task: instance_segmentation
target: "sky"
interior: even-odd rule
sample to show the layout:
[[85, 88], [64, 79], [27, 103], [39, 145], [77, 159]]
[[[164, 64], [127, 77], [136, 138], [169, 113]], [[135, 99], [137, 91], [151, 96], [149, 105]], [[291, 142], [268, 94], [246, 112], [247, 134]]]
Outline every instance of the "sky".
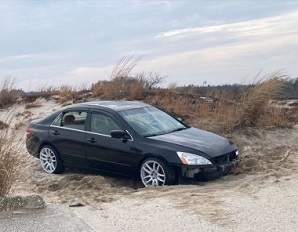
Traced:
[[252, 0], [248, 1], [192, 0], [187, 1], [137, 0], [86, 1], [58, 0], [28, 1], [0, 0], [0, 79], [15, 78], [17, 86], [25, 91], [64, 84], [76, 86], [83, 84], [89, 85], [100, 80], [109, 80], [115, 63], [125, 56], [142, 57], [134, 72], [155, 72], [167, 77], [162, 85], [202, 85], [205, 81], [211, 85], [247, 83], [261, 70], [263, 75], [278, 71], [295, 79], [298, 75], [298, 1], [265, 1]]

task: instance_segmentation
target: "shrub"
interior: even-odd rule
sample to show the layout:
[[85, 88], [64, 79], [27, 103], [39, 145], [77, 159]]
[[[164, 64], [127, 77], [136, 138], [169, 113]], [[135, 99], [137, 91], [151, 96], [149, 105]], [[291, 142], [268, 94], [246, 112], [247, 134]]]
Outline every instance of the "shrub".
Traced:
[[266, 113], [262, 115], [260, 119], [260, 123], [265, 126], [272, 126], [282, 128], [289, 128], [294, 124], [297, 122], [298, 112], [296, 107], [296, 109], [286, 108], [273, 106], [271, 107], [267, 107]]
[[113, 73], [111, 81], [105, 81], [98, 83], [93, 86], [93, 95], [105, 99], [115, 99], [138, 100], [154, 105], [163, 109], [177, 117], [181, 117], [185, 119], [187, 123], [209, 130], [221, 133], [243, 128], [262, 126], [290, 127], [297, 122], [297, 109], [285, 110], [270, 106], [270, 101], [280, 94], [283, 88], [285, 81], [282, 75], [276, 74], [261, 78], [261, 80], [249, 85], [234, 85], [232, 89], [218, 88], [211, 88], [206, 90], [204, 96], [200, 95], [196, 87], [191, 85], [182, 89], [175, 86], [166, 89], [156, 88], [155, 84], [160, 82], [163, 78], [157, 74], [155, 79], [152, 73], [148, 75], [142, 72], [131, 77], [129, 75], [136, 63], [130, 64], [128, 61], [120, 60], [125, 64], [121, 65], [117, 64]]
[[16, 102], [16, 101], [18, 97], [17, 91], [14, 88], [14, 79], [5, 79], [1, 87], [0, 88], [0, 108], [4, 108], [8, 107]]
[[250, 127], [255, 126], [259, 123], [260, 119], [266, 112], [269, 103], [271, 99], [279, 93], [282, 89], [284, 82], [281, 76], [273, 75], [259, 82], [253, 87], [244, 93], [244, 95], [240, 104], [241, 109], [240, 110], [239, 119], [238, 117], [237, 127]]
[[18, 175], [20, 166], [20, 158], [19, 154], [20, 150], [14, 140], [16, 136], [10, 133], [13, 133], [8, 130], [9, 129], [5, 129], [0, 131], [0, 197], [2, 197], [8, 194]]
[[155, 72], [141, 72], [133, 74], [132, 72], [135, 67], [140, 59], [140, 58], [134, 59], [132, 55], [128, 57], [123, 57], [116, 63], [114, 67], [109, 81], [100, 81], [92, 86], [93, 97], [99, 97], [103, 99], [118, 100], [126, 99], [127, 100], [144, 100], [147, 91], [151, 91], [159, 84], [162, 82], [165, 77]]
[[[206, 93], [206, 96], [209, 96], [211, 100], [206, 97], [201, 97], [189, 88], [185, 91], [179, 93], [179, 98], [168, 97], [169, 95], [162, 96], [159, 94], [155, 97], [161, 99], [156, 101], [156, 105], [170, 112], [177, 114], [182, 117], [186, 118], [189, 123], [207, 130], [215, 131], [219, 133], [231, 131], [238, 128], [243, 128], [261, 126], [290, 127], [297, 122], [297, 110], [294, 106], [290, 109], [278, 108], [273, 105], [270, 105], [270, 101], [281, 92], [284, 82], [283, 76], [275, 75], [271, 75], [252, 85], [244, 87], [238, 92], [232, 92], [221, 90], [211, 89], [211, 91]], [[165, 90], [167, 93], [171, 90]], [[200, 102], [198, 99], [202, 99]]]
[[84, 94], [88, 93], [90, 90], [87, 89], [85, 84], [81, 84], [76, 86], [64, 85], [60, 86], [57, 90], [58, 96], [59, 96], [58, 101], [60, 104], [64, 104], [68, 102], [69, 101], [75, 102], [84, 98], [85, 95]]

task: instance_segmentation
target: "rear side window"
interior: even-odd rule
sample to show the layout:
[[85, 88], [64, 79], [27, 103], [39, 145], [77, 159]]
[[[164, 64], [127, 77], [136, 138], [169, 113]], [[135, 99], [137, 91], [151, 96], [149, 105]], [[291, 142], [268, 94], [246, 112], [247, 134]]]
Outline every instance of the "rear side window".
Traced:
[[57, 126], [79, 130], [85, 130], [85, 125], [87, 116], [87, 112], [79, 111], [69, 111], [71, 112], [66, 112], [68, 113], [58, 115], [56, 119], [53, 121], [52, 125]]
[[110, 135], [111, 131], [116, 130], [120, 130], [121, 128], [113, 118], [107, 115], [97, 113], [93, 113], [92, 115], [91, 113], [91, 132], [97, 133], [99, 134]]
[[61, 112], [55, 119], [52, 123], [51, 125], [54, 126], [61, 126], [61, 122], [62, 114]]

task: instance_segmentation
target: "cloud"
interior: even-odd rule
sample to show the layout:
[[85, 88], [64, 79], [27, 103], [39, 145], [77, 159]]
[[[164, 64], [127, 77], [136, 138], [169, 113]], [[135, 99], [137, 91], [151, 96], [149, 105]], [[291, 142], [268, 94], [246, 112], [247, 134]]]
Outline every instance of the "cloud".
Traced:
[[[194, 49], [191, 51], [186, 51], [167, 54], [141, 60], [134, 71], [137, 72], [147, 72], [154, 71], [159, 72], [162, 76], [169, 76], [165, 81], [164, 85], [175, 82], [180, 85], [196, 84], [199, 85], [205, 81], [209, 84], [240, 83], [246, 82], [263, 68], [265, 74], [286, 68], [286, 73], [292, 76], [298, 75], [295, 68], [298, 61], [298, 56], [295, 54], [298, 49], [298, 34], [285, 34], [287, 35], [273, 36], [269, 35], [268, 39], [258, 39], [252, 40], [246, 38], [233, 43], [220, 44], [203, 48]], [[42, 76], [46, 80], [50, 80], [52, 85], [70, 84], [76, 86], [83, 83], [89, 85], [100, 80], [109, 80], [113, 68], [113, 64], [101, 66], [97, 64], [85, 66], [73, 67], [64, 68], [62, 71], [60, 66], [47, 69], [34, 69], [20, 70], [19, 74], [33, 77], [30, 85], [44, 85], [45, 81], [39, 81], [38, 76]], [[28, 84], [24, 85], [24, 81], [20, 83], [26, 87]]]
[[108, 65], [110, 66], [100, 67], [79, 67], [68, 71], [63, 81], [67, 80], [70, 81], [78, 83], [85, 83], [90, 84], [98, 82], [100, 80], [109, 80], [114, 66], [112, 65]]
[[155, 36], [156, 39], [167, 38], [180, 38], [193, 36], [197, 36], [206, 34], [219, 33], [219, 32], [224, 33], [234, 33], [239, 36], [248, 36], [257, 35], [255, 36], [269, 35], [273, 32], [277, 33], [288, 32], [297, 32], [298, 24], [298, 11], [293, 12], [277, 16], [246, 21], [207, 26], [188, 28], [163, 32]]
[[0, 5], [0, 26], [2, 30], [0, 37], [0, 76], [12, 75], [17, 77], [21, 86], [38, 86], [50, 83], [56, 85], [63, 84], [92, 83], [109, 78], [114, 64], [122, 55], [135, 54], [144, 57], [135, 71], [157, 71], [164, 75], [168, 75], [167, 82], [176, 82], [181, 85], [194, 84], [201, 84], [205, 79], [211, 84], [240, 82], [243, 77], [253, 75], [263, 68], [270, 72], [285, 68], [292, 76], [297, 76], [297, 58], [295, 53], [298, 49], [298, 12], [293, 3], [280, 3], [276, 1], [256, 4], [249, 1], [240, 3], [234, 1], [221, 3], [217, 2], [185, 1], [150, 1], [146, 2], [137, 0], [129, 4], [120, 1], [114, 2], [105, 1], [100, 3], [92, 1], [77, 1], [73, 2], [63, 1], [46, 1], [6, 2]]
[[162, 56], [143, 63], [142, 68], [147, 69], [153, 68], [159, 70], [168, 75], [167, 83], [175, 82], [180, 85], [189, 84], [200, 84], [205, 80], [210, 84], [239, 83], [247, 82], [259, 71], [263, 69], [264, 73], [270, 73], [284, 69], [286, 69], [286, 74], [296, 78], [297, 74], [296, 64], [298, 63], [298, 57], [296, 53], [298, 49], [298, 34], [285, 35], [281, 36], [270, 36], [266, 39], [243, 39], [237, 42], [224, 44], [215, 45], [186, 52], [181, 52], [173, 54]]
[[0, 63], [10, 62], [22, 60], [43, 60], [56, 59], [60, 56], [52, 54], [51, 54], [22, 54], [18, 55], [8, 56], [1, 58], [0, 59]]

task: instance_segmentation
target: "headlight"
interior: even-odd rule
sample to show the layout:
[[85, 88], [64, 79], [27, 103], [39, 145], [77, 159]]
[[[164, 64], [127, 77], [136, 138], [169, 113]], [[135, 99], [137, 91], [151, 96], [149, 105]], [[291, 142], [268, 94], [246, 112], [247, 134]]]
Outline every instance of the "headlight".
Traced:
[[239, 156], [239, 151], [237, 149], [235, 152], [236, 156]]
[[190, 165], [211, 165], [212, 163], [207, 159], [201, 156], [189, 153], [183, 152], [177, 152], [177, 154], [183, 164]]

